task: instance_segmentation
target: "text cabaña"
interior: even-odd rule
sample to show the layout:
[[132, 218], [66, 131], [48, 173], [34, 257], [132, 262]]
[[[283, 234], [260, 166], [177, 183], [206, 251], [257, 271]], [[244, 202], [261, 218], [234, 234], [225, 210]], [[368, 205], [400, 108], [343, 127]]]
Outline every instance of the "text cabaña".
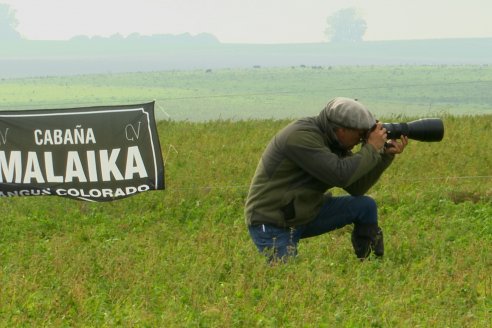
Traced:
[[34, 130], [34, 140], [37, 145], [55, 145], [88, 144], [95, 144], [96, 142], [95, 136], [92, 128], [83, 129], [79, 124], [73, 129], [52, 129], [42, 130], [38, 129]]

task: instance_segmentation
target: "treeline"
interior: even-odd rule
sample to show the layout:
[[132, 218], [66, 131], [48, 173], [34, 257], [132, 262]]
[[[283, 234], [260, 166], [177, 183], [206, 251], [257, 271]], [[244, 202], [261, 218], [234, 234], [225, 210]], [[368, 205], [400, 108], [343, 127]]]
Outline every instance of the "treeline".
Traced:
[[136, 33], [129, 34], [128, 36], [124, 36], [118, 33], [119, 34], [114, 34], [108, 37], [100, 36], [95, 36], [79, 35], [72, 38], [67, 42], [107, 42], [111, 43], [132, 42], [162, 43], [171, 44], [217, 44], [221, 42], [213, 35], [208, 33], [202, 33], [195, 35], [189, 33], [177, 34], [165, 34], [143, 35]]

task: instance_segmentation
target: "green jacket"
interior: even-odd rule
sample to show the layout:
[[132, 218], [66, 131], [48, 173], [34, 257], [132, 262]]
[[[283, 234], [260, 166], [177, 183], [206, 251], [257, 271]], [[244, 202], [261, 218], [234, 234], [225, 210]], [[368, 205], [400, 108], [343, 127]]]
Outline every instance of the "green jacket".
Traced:
[[246, 203], [245, 210], [246, 223], [250, 225], [265, 224], [271, 224], [281, 227], [289, 227], [305, 224], [314, 219], [318, 213], [323, 203], [324, 197], [331, 197], [327, 190], [333, 187], [338, 187], [342, 188], [352, 195], [363, 195], [375, 184], [383, 172], [391, 164], [394, 155], [381, 155], [370, 145], [364, 144], [357, 153], [344, 150], [339, 146], [332, 124], [321, 116], [301, 119], [290, 124], [283, 129], [271, 140], [261, 158], [252, 181]]

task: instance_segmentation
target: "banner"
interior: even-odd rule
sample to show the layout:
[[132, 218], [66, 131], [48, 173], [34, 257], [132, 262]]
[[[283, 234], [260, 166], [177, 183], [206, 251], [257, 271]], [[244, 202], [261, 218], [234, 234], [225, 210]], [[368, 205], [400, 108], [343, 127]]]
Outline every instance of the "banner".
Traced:
[[109, 201], [124, 198], [144, 191], [164, 189], [164, 166], [154, 118], [154, 102], [144, 104], [47, 110], [0, 111], [0, 197], [55, 195], [89, 201]]

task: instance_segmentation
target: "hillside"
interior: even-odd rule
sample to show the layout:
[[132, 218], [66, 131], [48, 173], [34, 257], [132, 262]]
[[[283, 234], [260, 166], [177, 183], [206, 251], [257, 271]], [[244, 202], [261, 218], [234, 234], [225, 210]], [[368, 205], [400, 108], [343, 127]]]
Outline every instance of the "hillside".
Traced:
[[0, 78], [87, 74], [173, 70], [294, 66], [343, 66], [366, 65], [456, 65], [471, 64], [475, 65], [492, 64], [492, 38], [395, 41], [379, 41], [355, 43], [280, 44], [263, 45], [251, 44], [226, 44], [218, 42], [213, 36], [200, 35], [195, 37], [173, 38], [167, 37], [155, 38], [93, 39], [77, 38], [67, 41], [20, 41], [7, 43], [3, 42], [0, 52]]

